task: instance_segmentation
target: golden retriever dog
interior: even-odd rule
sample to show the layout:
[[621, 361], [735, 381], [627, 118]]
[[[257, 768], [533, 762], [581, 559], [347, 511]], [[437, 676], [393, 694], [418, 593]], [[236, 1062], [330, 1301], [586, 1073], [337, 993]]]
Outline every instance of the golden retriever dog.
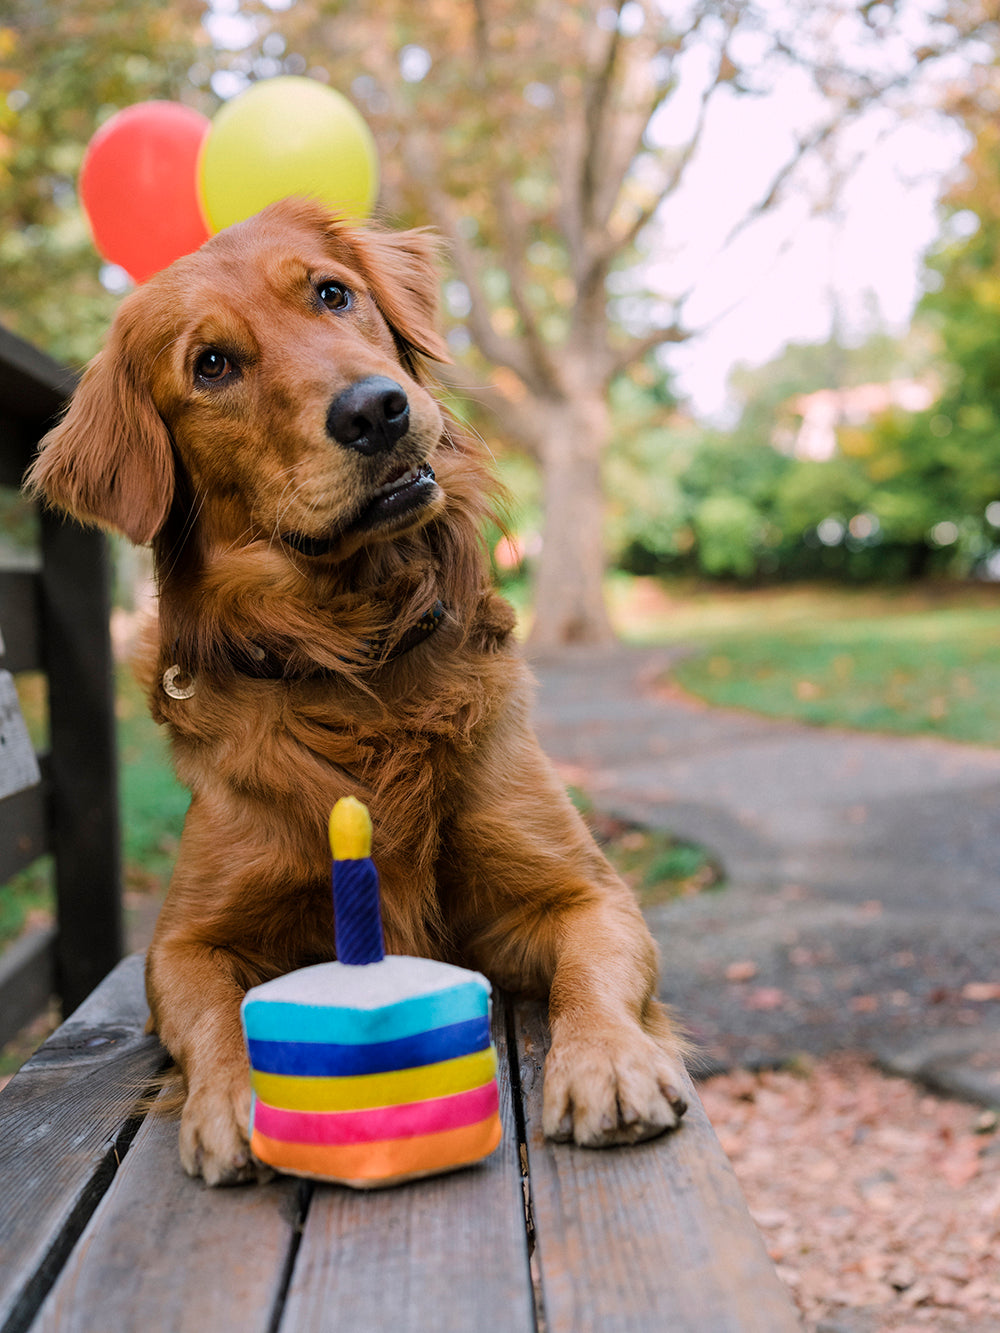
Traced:
[[152, 544], [159, 588], [158, 626], [139, 662], [154, 717], [168, 728], [178, 776], [193, 793], [172, 880], [148, 956], [147, 985], [153, 1025], [184, 1077], [180, 1151], [184, 1169], [212, 1184], [261, 1176], [247, 1145], [250, 1087], [238, 1007], [249, 986], [334, 956], [327, 818], [336, 799], [353, 793], [372, 811], [387, 951], [428, 956], [479, 969], [501, 988], [548, 998], [552, 1040], [545, 1071], [544, 1130], [551, 1138], [595, 1146], [640, 1141], [675, 1126], [685, 1109], [679, 1072], [682, 1044], [655, 998], [656, 950], [631, 893], [598, 850], [540, 749], [530, 726], [531, 678], [512, 637], [513, 613], [490, 586], [481, 533], [492, 487], [481, 449], [442, 409], [426, 364], [449, 359], [436, 325], [435, 245], [424, 233], [345, 225], [311, 202], [291, 199], [226, 230], [124, 299], [105, 348], [89, 366], [62, 422], [47, 436], [29, 474], [28, 487], [71, 515]]

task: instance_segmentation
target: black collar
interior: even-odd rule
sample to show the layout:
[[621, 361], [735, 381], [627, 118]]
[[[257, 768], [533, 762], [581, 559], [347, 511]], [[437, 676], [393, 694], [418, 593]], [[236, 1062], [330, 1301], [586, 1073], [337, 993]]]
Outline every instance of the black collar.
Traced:
[[[445, 615], [445, 606], [439, 598], [389, 649], [386, 639], [365, 641], [364, 660], [373, 669], [397, 660], [429, 637], [440, 627]], [[278, 680], [307, 679], [336, 673], [330, 669], [317, 666], [312, 669], [298, 670], [290, 668], [288, 662], [277, 655], [262, 648], [248, 651], [233, 651], [230, 660], [239, 674], [257, 679]]]

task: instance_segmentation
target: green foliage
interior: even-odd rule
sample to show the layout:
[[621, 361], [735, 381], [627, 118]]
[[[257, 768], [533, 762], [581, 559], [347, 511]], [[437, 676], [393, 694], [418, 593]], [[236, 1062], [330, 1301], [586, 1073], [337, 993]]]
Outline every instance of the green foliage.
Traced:
[[[789, 348], [777, 361], [753, 373], [741, 371], [734, 378], [751, 397], [736, 427], [728, 435], [647, 410], [647, 424], [630, 430], [628, 416], [619, 412], [616, 449], [606, 471], [612, 508], [610, 535], [618, 566], [632, 573], [692, 573], [744, 581], [824, 577], [858, 581], [889, 581], [944, 574], [968, 577], [992, 551], [1000, 528], [986, 521], [986, 506], [1000, 495], [1000, 406], [996, 402], [968, 402], [966, 382], [957, 378], [931, 410], [916, 415], [893, 408], [866, 425], [841, 428], [838, 452], [825, 461], [794, 457], [776, 446], [790, 443], [797, 427], [796, 406], [799, 395], [829, 386], [830, 366], [839, 365], [843, 384], [860, 382], [867, 367], [887, 381], [907, 376], [926, 364], [929, 340], [924, 332], [895, 346], [881, 335], [871, 341], [870, 367], [866, 348], [846, 349], [838, 360], [832, 346]], [[992, 331], [976, 342], [977, 355], [986, 360]], [[1000, 384], [1000, 349], [996, 369]]]
[[784, 526], [790, 533], [801, 534], [815, 528], [831, 515], [845, 521], [864, 508], [870, 488], [859, 468], [847, 459], [835, 458], [828, 461], [801, 460], [787, 467], [776, 488], [774, 498]]
[[[704, 434], [666, 472], [670, 488], [657, 531], [640, 501], [631, 521], [620, 525], [616, 545], [622, 567], [638, 572], [697, 571], [707, 575], [751, 579], [825, 575], [850, 579], [905, 579], [940, 573], [967, 578], [1000, 548], [1000, 357], [1000, 129], [992, 118], [980, 124], [965, 178], [949, 197], [942, 239], [929, 260], [929, 293], [921, 303], [914, 334], [900, 344], [880, 335], [856, 350], [838, 346], [792, 347], [768, 366], [734, 373], [733, 383], [746, 402], [740, 422], [726, 439]], [[796, 398], [816, 390], [917, 376], [939, 381], [940, 395], [926, 412], [885, 411], [868, 424], [840, 428], [837, 455], [823, 462], [783, 457], [774, 446], [794, 439]], [[646, 477], [647, 494], [661, 493], [667, 481]]]
[[760, 511], [744, 496], [728, 493], [720, 493], [707, 497], [698, 504], [693, 514], [693, 524], [698, 542], [699, 559], [702, 569], [709, 575], [748, 578], [754, 573], [762, 519]]
[[101, 263], [94, 250], [76, 197], [76, 180], [86, 145], [99, 125], [119, 108], [150, 98], [197, 100], [186, 74], [206, 36], [200, 26], [203, 8], [199, 0], [151, 0], [139, 6], [124, 0], [67, 0], [57, 5], [29, 0], [9, 0], [0, 23], [0, 270], [0, 321], [65, 362], [80, 363], [96, 351], [117, 299], [100, 285]]
[[987, 507], [1000, 497], [1000, 188], [1000, 132], [991, 121], [982, 127], [968, 159], [966, 180], [950, 195], [943, 237], [929, 263], [933, 288], [921, 303], [917, 316], [934, 327], [940, 348], [936, 367], [943, 386], [940, 396], [930, 409], [915, 414], [887, 413], [868, 432], [863, 469], [873, 485], [872, 505], [888, 530], [900, 541], [925, 541], [928, 533], [945, 532], [950, 538], [938, 559], [957, 573], [969, 573], [996, 545], [996, 526], [986, 519]]
[[635, 562], [643, 573], [684, 554], [691, 546], [690, 505], [681, 485], [681, 476], [697, 448], [701, 433], [676, 412], [666, 376], [641, 366], [636, 374], [618, 379], [611, 388], [611, 405], [614, 419], [613, 442], [605, 461], [603, 478], [607, 500], [607, 536], [611, 550], [619, 552], [624, 563]]

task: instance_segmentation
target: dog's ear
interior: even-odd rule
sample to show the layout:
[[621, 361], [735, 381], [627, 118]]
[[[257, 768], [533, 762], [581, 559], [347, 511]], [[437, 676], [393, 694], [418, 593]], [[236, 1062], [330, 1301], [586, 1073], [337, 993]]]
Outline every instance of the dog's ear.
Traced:
[[141, 380], [117, 339], [90, 363], [62, 421], [47, 434], [25, 478], [25, 489], [81, 520], [119, 530], [138, 546], [151, 542], [163, 525], [173, 497], [174, 465], [171, 437], [153, 402], [149, 389]]
[[447, 345], [438, 328], [438, 306], [439, 274], [437, 265], [438, 245], [432, 233], [422, 228], [401, 232], [383, 230], [353, 231], [348, 241], [357, 264], [381, 312], [393, 331], [403, 355], [411, 350], [442, 363], [451, 363], [451, 358]]

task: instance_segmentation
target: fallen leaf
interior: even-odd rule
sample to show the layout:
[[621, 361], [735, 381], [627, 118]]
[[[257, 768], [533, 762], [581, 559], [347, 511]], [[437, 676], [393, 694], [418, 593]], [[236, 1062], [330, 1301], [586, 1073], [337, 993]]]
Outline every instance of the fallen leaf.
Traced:
[[963, 986], [961, 993], [963, 999], [974, 1002], [985, 1002], [1000, 999], [1000, 983], [992, 982], [970, 982]]
[[786, 995], [784, 991], [775, 987], [757, 987], [748, 992], [744, 999], [744, 1007], [749, 1010], [756, 1011], [768, 1011], [778, 1009], [786, 1003]]
[[[716, 1129], [724, 1133], [726, 1148], [751, 1210], [767, 1227], [766, 1244], [807, 1328], [837, 1327], [852, 1322], [848, 1311], [861, 1311], [867, 1333], [958, 1333], [1000, 1328], [1000, 1279], [996, 1265], [1000, 1201], [1000, 1140], [986, 1111], [926, 1093], [903, 1079], [880, 1074], [862, 1057], [845, 1054], [812, 1061], [803, 1072], [735, 1070], [702, 1083], [703, 1103]], [[764, 1005], [793, 999], [774, 987], [748, 987], [740, 994]]]
[[954, 1150], [941, 1160], [939, 1167], [940, 1173], [951, 1189], [960, 1190], [978, 1175], [981, 1165], [978, 1141], [973, 1138], [960, 1140]]

